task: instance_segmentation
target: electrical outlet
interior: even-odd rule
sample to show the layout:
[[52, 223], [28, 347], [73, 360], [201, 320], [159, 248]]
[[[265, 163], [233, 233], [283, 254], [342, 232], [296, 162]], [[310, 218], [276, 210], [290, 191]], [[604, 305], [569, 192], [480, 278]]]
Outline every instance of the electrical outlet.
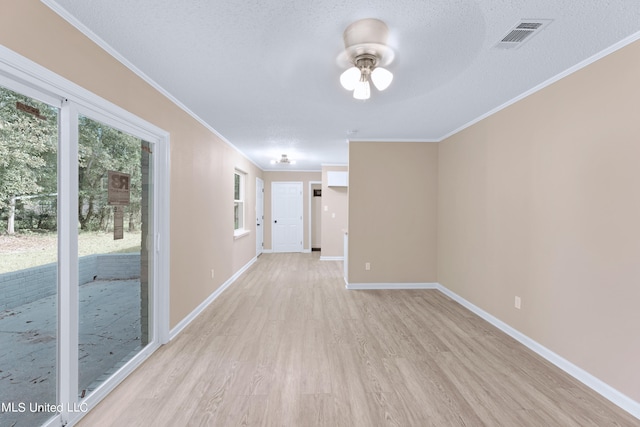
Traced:
[[521, 298], [519, 296], [515, 296], [515, 300], [514, 305], [516, 309], [521, 309]]
[[368, 262], [366, 262], [365, 265], [365, 270], [367, 270], [367, 271], [371, 269], [370, 263]]
[[212, 280], [215, 276], [215, 270], [213, 269], [211, 269], [211, 278]]

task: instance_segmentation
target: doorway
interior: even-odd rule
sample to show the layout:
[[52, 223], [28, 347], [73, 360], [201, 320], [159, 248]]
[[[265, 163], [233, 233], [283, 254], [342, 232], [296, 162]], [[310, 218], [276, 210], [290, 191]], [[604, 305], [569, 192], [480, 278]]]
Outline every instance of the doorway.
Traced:
[[310, 247], [311, 251], [321, 251], [321, 220], [322, 198], [322, 181], [313, 181], [309, 183], [310, 196], [309, 205], [309, 225]]
[[272, 232], [273, 252], [302, 252], [303, 248], [303, 182], [272, 182]]
[[256, 177], [256, 256], [262, 255], [264, 244], [264, 224], [263, 226], [264, 218], [264, 183], [262, 179]]
[[[27, 85], [12, 79], [22, 75], [19, 69], [6, 70], [0, 61], [0, 152], [6, 163], [0, 172], [0, 221], [4, 229], [0, 254], [0, 280], [4, 293], [9, 290], [11, 297], [0, 300], [0, 329], [14, 331], [4, 339], [0, 360], [3, 372], [0, 376], [0, 424], [14, 425], [67, 424], [77, 419], [100, 400], [168, 338], [168, 270], [161, 265], [168, 264], [168, 244], [160, 245], [160, 232], [168, 234], [168, 174], [168, 134], [72, 85], [44, 74], [42, 82], [30, 73], [32, 84]], [[56, 81], [60, 86], [50, 86], [46, 81]]]

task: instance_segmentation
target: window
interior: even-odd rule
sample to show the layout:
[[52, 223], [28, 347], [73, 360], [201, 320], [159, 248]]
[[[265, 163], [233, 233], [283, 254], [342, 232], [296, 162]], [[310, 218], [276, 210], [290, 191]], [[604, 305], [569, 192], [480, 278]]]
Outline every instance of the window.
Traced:
[[247, 232], [244, 227], [245, 221], [244, 203], [245, 191], [245, 182], [246, 174], [238, 170], [236, 170], [234, 174], [234, 235], [237, 236], [241, 235]]

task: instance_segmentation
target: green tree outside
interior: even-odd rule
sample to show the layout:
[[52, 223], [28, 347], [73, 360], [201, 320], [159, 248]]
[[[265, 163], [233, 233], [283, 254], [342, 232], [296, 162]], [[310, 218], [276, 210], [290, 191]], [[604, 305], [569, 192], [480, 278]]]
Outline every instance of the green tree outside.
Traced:
[[7, 215], [7, 232], [12, 235], [15, 231], [14, 222], [16, 203], [24, 197], [45, 194], [55, 193], [57, 185], [57, 161], [56, 157], [58, 138], [57, 109], [0, 87], [0, 207]]
[[[12, 234], [19, 230], [31, 230], [54, 231], [56, 227], [58, 112], [56, 108], [0, 87], [0, 208], [1, 218], [6, 221], [5, 232]], [[107, 204], [107, 171], [112, 170], [130, 174], [131, 204], [124, 209], [130, 232], [140, 227], [141, 163], [141, 140], [82, 115], [79, 119], [79, 186], [78, 215], [80, 228], [84, 231], [108, 231], [112, 225], [113, 208]]]

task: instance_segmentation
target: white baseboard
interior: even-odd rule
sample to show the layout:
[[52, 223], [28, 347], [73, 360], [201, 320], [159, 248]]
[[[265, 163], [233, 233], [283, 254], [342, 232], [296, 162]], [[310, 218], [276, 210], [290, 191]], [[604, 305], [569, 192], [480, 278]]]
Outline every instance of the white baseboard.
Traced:
[[436, 284], [438, 290], [513, 338], [584, 384], [613, 403], [640, 420], [640, 402], [635, 401], [594, 376], [565, 359], [527, 336], [468, 301], [440, 284]]
[[320, 256], [319, 260], [322, 261], [343, 261], [345, 257], [341, 256]]
[[437, 283], [347, 283], [345, 278], [346, 285], [346, 289], [353, 290], [388, 290], [395, 289], [393, 290], [408, 289], [437, 289], [440, 285]]
[[[263, 249], [262, 253], [276, 253], [271, 249]], [[313, 251], [310, 249], [304, 249], [300, 252], [303, 253], [310, 253]]]
[[187, 326], [209, 305], [225, 290], [243, 273], [254, 263], [257, 261], [257, 257], [256, 256], [234, 274], [217, 289], [205, 300], [183, 319], [170, 331], [169, 337], [170, 341], [174, 338]]

